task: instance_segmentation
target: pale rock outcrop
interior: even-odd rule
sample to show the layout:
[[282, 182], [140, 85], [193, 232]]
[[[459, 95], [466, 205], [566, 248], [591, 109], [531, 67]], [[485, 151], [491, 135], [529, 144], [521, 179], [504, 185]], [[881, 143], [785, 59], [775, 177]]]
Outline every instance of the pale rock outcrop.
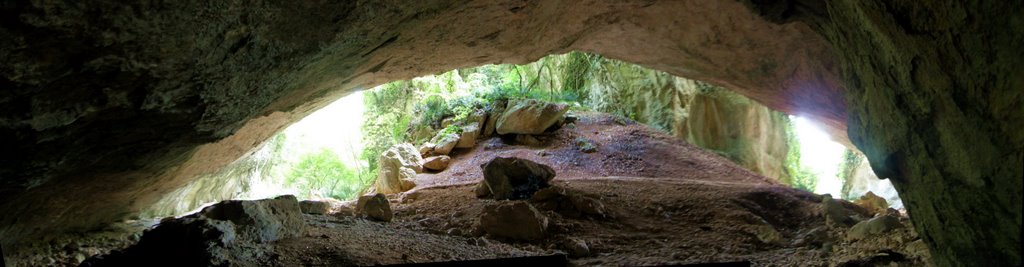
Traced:
[[568, 110], [568, 106], [564, 104], [557, 104], [531, 99], [520, 99], [510, 101], [507, 108], [498, 119], [496, 122], [496, 132], [499, 134], [540, 134], [560, 120]]
[[412, 189], [415, 185], [415, 179], [416, 173], [422, 172], [423, 168], [422, 166], [423, 160], [420, 155], [419, 150], [415, 148], [410, 144], [406, 143], [393, 146], [384, 152], [379, 159], [379, 171], [377, 180], [375, 184], [375, 191], [379, 193], [390, 194], [403, 192]]
[[470, 123], [462, 126], [462, 132], [456, 145], [456, 148], [471, 148], [475, 146], [480, 133], [480, 127], [475, 123]]

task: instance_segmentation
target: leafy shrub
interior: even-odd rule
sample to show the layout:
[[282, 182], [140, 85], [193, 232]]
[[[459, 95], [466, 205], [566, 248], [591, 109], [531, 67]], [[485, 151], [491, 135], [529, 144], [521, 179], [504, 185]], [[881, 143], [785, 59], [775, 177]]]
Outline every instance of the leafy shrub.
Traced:
[[297, 188], [306, 199], [316, 196], [327, 196], [338, 199], [348, 199], [355, 196], [369, 185], [369, 181], [365, 180], [356, 170], [345, 165], [335, 153], [327, 149], [323, 149], [319, 152], [302, 155], [298, 163], [286, 175], [284, 184]]

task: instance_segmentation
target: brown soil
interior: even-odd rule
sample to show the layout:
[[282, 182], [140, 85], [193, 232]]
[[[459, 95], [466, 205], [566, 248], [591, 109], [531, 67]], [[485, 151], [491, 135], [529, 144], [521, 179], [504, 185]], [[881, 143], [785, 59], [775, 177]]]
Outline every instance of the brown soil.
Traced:
[[[345, 215], [306, 216], [311, 229], [306, 237], [282, 241], [277, 244], [274, 265], [299, 266], [369, 265], [447, 261], [564, 253], [563, 245], [568, 237], [584, 240], [590, 248], [591, 255], [572, 259], [574, 265], [649, 265], [749, 261], [757, 266], [818, 266], [895, 264], [900, 265], [923, 265], [928, 258], [907, 246], [918, 238], [904, 218], [904, 228], [856, 242], [846, 242], [844, 236], [849, 227], [827, 225], [820, 209], [821, 196], [787, 187], [743, 169], [716, 154], [705, 151], [650, 128], [608, 115], [586, 113], [572, 126], [566, 126], [540, 138], [547, 143], [542, 148], [505, 144], [510, 141], [495, 137], [482, 142], [476, 148], [455, 153], [448, 171], [431, 174], [421, 174], [413, 191], [391, 197], [396, 217], [391, 223], [374, 222]], [[516, 156], [549, 165], [558, 172], [554, 184], [575, 193], [599, 199], [608, 210], [607, 216], [567, 217], [551, 211], [545, 212], [552, 222], [547, 238], [530, 243], [495, 240], [475, 228], [483, 206], [496, 200], [475, 198], [472, 186], [483, 178], [479, 165], [497, 156]], [[822, 244], [801, 244], [798, 237], [814, 228], [827, 229], [828, 236]], [[596, 153], [581, 153], [574, 144], [577, 137], [587, 138], [599, 147]], [[781, 239], [764, 241], [757, 236], [767, 228], [777, 230]]]

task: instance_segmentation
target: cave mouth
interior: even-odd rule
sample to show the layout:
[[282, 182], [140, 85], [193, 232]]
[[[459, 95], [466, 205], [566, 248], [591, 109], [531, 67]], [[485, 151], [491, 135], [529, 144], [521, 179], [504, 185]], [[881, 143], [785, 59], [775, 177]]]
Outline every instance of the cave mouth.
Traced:
[[[544, 57], [532, 63], [488, 65], [454, 70], [385, 84], [347, 95], [302, 118], [219, 171], [194, 178], [192, 183], [169, 194], [151, 208], [143, 211], [140, 217], [154, 218], [187, 215], [220, 201], [231, 199], [260, 199], [283, 195], [295, 195], [301, 200], [337, 199], [351, 200], [369, 191], [378, 177], [377, 158], [386, 148], [399, 143], [410, 143], [418, 148], [440, 131], [454, 131], [451, 126], [439, 127], [468, 110], [484, 108], [496, 99], [525, 98], [565, 103], [579, 111], [603, 112], [645, 124], [723, 156], [746, 169], [796, 188], [819, 194], [826, 194], [852, 201], [870, 192], [884, 197], [892, 208], [902, 209], [902, 203], [891, 184], [874, 176], [863, 155], [834, 141], [813, 119], [791, 115], [781, 115], [783, 123], [774, 122], [782, 113], [720, 87], [703, 82], [690, 80], [583, 51]], [[695, 95], [721, 101], [701, 104], [698, 108], [712, 107], [712, 112], [693, 112], [684, 118], [673, 117], [674, 113], [686, 112], [688, 104], [672, 97], [693, 101]], [[723, 124], [720, 117], [736, 119], [743, 116], [755, 116], [740, 124]], [[675, 88], [649, 96], [642, 93], [666, 86]], [[756, 139], [773, 143], [786, 143], [781, 149], [758, 143]], [[752, 132], [745, 128], [768, 127], [768, 132]], [[763, 117], [750, 109], [771, 114]], [[688, 119], [708, 122], [687, 124]], [[765, 165], [773, 165], [781, 170], [771, 170]], [[690, 129], [690, 127], [704, 127], [712, 129]], [[721, 115], [716, 112], [737, 113]]]
[[[129, 222], [125, 229], [159, 228], [198, 216], [223, 217], [225, 200], [249, 200], [271, 206], [282, 195], [295, 195], [305, 220], [328, 222], [342, 216], [342, 225], [364, 218], [368, 221], [434, 220], [447, 203], [429, 198], [451, 198], [459, 192], [443, 190], [482, 183], [478, 163], [509, 155], [529, 158], [551, 166], [567, 181], [554, 180], [554, 200], [539, 200], [526, 196], [532, 206], [555, 215], [544, 220], [608, 221], [617, 216], [613, 197], [600, 197], [586, 179], [604, 183], [638, 183], [637, 188], [652, 188], [646, 179], [675, 176], [704, 183], [738, 183], [736, 191], [725, 190], [726, 200], [710, 202], [700, 197], [681, 200], [667, 193], [619, 201], [664, 201], [670, 204], [643, 207], [657, 217], [690, 216], [727, 218], [690, 221], [698, 230], [716, 232], [742, 244], [801, 246], [811, 251], [820, 249], [823, 244], [820, 222], [844, 225], [833, 229], [844, 234], [874, 216], [900, 218], [906, 223], [906, 212], [890, 214], [884, 208], [901, 207], [883, 193], [882, 204], [856, 201], [866, 192], [848, 182], [851, 178], [875, 180], [868, 165], [849, 162], [864, 157], [834, 141], [811, 120], [782, 113], [713, 84], [683, 78], [593, 54], [575, 52], [545, 57], [533, 63], [490, 65], [455, 70], [382, 85], [342, 97], [289, 126], [217, 172], [201, 175], [169, 194]], [[490, 118], [526, 100], [561, 106], [565, 117], [536, 135], [488, 133]], [[489, 207], [471, 207], [450, 215], [452, 223], [416, 225], [447, 236], [460, 237], [480, 235], [464, 229], [482, 230], [485, 219], [464, 215], [487, 214]], [[601, 243], [596, 237], [562, 232], [556, 241], [527, 241], [545, 243], [580, 263], [592, 263], [590, 247]], [[360, 210], [365, 197], [384, 191], [392, 203], [385, 220]], [[391, 151], [401, 154], [402, 143], [413, 149], [420, 168], [410, 177], [392, 177], [387, 175], [405, 167], [404, 156], [386, 158]], [[916, 233], [904, 226], [891, 232], [874, 233], [870, 240], [858, 237], [847, 243], [906, 239]], [[486, 249], [456, 258], [472, 259], [509, 257], [484, 251], [495, 249], [535, 255], [521, 248], [495, 248], [474, 238], [471, 242]], [[894, 257], [905, 257], [907, 262], [924, 262], [929, 257], [918, 249], [908, 252], [902, 248]], [[484, 236], [513, 244], [523, 241], [493, 229]], [[747, 255], [739, 262], [780, 263], [779, 259]], [[329, 239], [341, 234], [306, 224], [318, 236]], [[415, 184], [411, 187], [390, 185], [377, 179], [407, 179]], [[722, 209], [742, 214], [712, 215], [693, 212], [700, 209]], [[815, 215], [833, 206], [839, 207], [840, 219]], [[101, 254], [91, 261], [117, 262], [118, 257], [104, 259], [105, 250], [93, 249], [88, 252]], [[294, 245], [294, 236], [278, 241], [282, 254]], [[343, 259], [299, 253], [294, 255], [332, 262]], [[437, 152], [446, 135], [455, 136], [446, 152]], [[379, 235], [378, 229], [356, 227], [345, 230]], [[816, 218], [820, 223], [791, 222], [787, 218]], [[714, 169], [705, 175], [682, 174], [704, 168]], [[439, 157], [447, 158], [442, 167], [427, 167]], [[744, 226], [712, 230], [737, 220]], [[864, 260], [833, 257], [828, 262], [852, 262]], [[854, 202], [841, 202], [812, 193], [827, 194]], [[82, 252], [63, 260], [82, 262]], [[682, 187], [683, 192], [717, 189]], [[718, 256], [720, 249], [700, 252]], [[146, 238], [132, 233], [128, 240]], [[657, 145], [664, 139], [671, 140], [668, 145]], [[593, 160], [593, 155], [603, 155], [603, 160]], [[391, 161], [399, 162], [400, 167], [390, 166]], [[690, 200], [699, 204], [678, 204]], [[728, 166], [712, 168], [707, 164]]]

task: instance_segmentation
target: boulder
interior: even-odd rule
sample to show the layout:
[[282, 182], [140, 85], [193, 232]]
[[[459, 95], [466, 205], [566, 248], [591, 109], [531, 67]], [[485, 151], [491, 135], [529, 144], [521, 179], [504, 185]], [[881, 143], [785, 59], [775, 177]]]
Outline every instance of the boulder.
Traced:
[[449, 166], [451, 158], [445, 155], [435, 156], [424, 159], [423, 167], [426, 169], [436, 171], [443, 171]]
[[480, 181], [474, 188], [474, 194], [479, 198], [483, 198], [488, 197], [492, 194], [490, 194], [490, 190], [485, 181]]
[[269, 255], [269, 251], [260, 251], [267, 248], [261, 245], [282, 239], [303, 236], [306, 225], [302, 218], [299, 202], [294, 196], [282, 196], [273, 199], [253, 200], [228, 200], [213, 205], [193, 214], [175, 219], [164, 220], [154, 228], [144, 232], [139, 242], [130, 247], [88, 259], [83, 262], [82, 266], [143, 266], [157, 264], [170, 266], [251, 266], [259, 265], [260, 255]]
[[430, 142], [426, 142], [421, 145], [420, 144], [419, 150], [421, 157], [427, 157], [433, 154], [433, 149], [434, 151], [435, 144]]
[[492, 236], [502, 238], [525, 241], [536, 240], [544, 237], [548, 227], [548, 218], [543, 215], [536, 209], [528, 203], [520, 201], [502, 201], [502, 202], [485, 206], [479, 221], [479, 225], [483, 231]]
[[883, 215], [867, 220], [859, 222], [851, 228], [847, 234], [847, 240], [853, 241], [862, 239], [871, 236], [883, 233], [902, 227], [898, 217], [889, 215]]
[[489, 116], [488, 114], [482, 134], [485, 138], [494, 134], [496, 129], [497, 120], [504, 112], [507, 104], [507, 100], [497, 100], [492, 103], [490, 109]]
[[400, 193], [415, 187], [415, 174], [421, 172], [423, 160], [418, 150], [408, 143], [404, 143], [393, 146], [384, 152], [379, 159], [379, 169], [378, 178], [375, 185], [376, 192], [387, 194]]
[[508, 107], [496, 121], [496, 132], [499, 134], [540, 134], [560, 120], [568, 110], [568, 106], [563, 104], [555, 104], [532, 99], [522, 99], [509, 102]]
[[456, 148], [471, 148], [476, 145], [476, 141], [478, 137], [480, 132], [480, 128], [474, 124], [466, 125], [462, 126], [462, 132], [456, 145]]
[[561, 248], [567, 252], [570, 257], [577, 258], [586, 257], [590, 255], [590, 248], [584, 240], [577, 238], [569, 237], [561, 242]]
[[858, 199], [853, 202], [874, 214], [885, 214], [889, 206], [888, 202], [883, 198], [874, 194], [873, 192], [869, 191]]
[[274, 241], [285, 238], [298, 236], [303, 233], [305, 224], [301, 216], [301, 209], [296, 198], [290, 195], [286, 195], [270, 199], [246, 201], [240, 200], [229, 200], [220, 202], [212, 206], [205, 208], [200, 212], [198, 216], [221, 221], [230, 221], [234, 226], [236, 237], [248, 240], [258, 241], [262, 243]]
[[299, 202], [300, 209], [302, 213], [322, 215], [330, 213], [332, 209], [332, 205], [330, 202], [314, 200], [306, 200]]
[[531, 197], [537, 190], [547, 187], [550, 180], [554, 178], [555, 172], [551, 167], [528, 160], [514, 157], [497, 157], [482, 165], [484, 181], [489, 189], [491, 195], [496, 199], [526, 199]]
[[456, 146], [460, 139], [460, 135], [453, 133], [444, 134], [443, 132], [435, 136], [430, 142], [436, 145], [433, 148], [433, 155], [448, 155]]
[[355, 215], [359, 217], [363, 217], [379, 221], [390, 222], [393, 217], [393, 213], [390, 207], [390, 203], [384, 194], [378, 193], [377, 194], [360, 196], [357, 202], [355, 210]]
[[478, 131], [482, 131], [485, 126], [486, 121], [488, 116], [486, 111], [479, 109], [475, 109], [466, 117], [464, 125], [471, 125], [477, 127]]
[[822, 200], [821, 211], [825, 216], [826, 222], [834, 225], [849, 226], [854, 224], [866, 217], [870, 217], [870, 213], [866, 210], [852, 203], [840, 200], [834, 199], [828, 194], [824, 194]]

